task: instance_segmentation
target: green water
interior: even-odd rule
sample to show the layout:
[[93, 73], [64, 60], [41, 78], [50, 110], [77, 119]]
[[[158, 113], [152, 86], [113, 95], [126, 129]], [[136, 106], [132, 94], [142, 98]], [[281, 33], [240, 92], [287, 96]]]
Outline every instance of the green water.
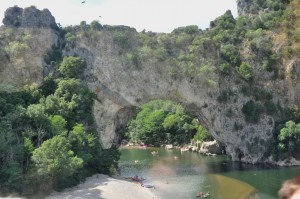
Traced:
[[[278, 198], [277, 193], [283, 181], [292, 177], [300, 173], [300, 167], [276, 168], [266, 165], [260, 165], [244, 164], [236, 162], [232, 162], [227, 156], [221, 156], [209, 157], [201, 155], [197, 153], [189, 152], [182, 152], [179, 150], [166, 150], [159, 148], [136, 149], [130, 148], [121, 149], [121, 158], [119, 163], [121, 176], [126, 177], [131, 177], [137, 175], [146, 178], [145, 183], [152, 184], [157, 188], [151, 190], [162, 199], [186, 199], [195, 198], [198, 191], [210, 192], [210, 198], [219, 199], [236, 199], [231, 196], [224, 197], [230, 193], [238, 192], [242, 186], [238, 185], [225, 190], [219, 189], [211, 176], [215, 174], [219, 176], [224, 176], [242, 181], [255, 188], [260, 199], [273, 199]], [[160, 154], [155, 156], [150, 153], [155, 150]], [[220, 187], [224, 186], [227, 182], [221, 182]]]

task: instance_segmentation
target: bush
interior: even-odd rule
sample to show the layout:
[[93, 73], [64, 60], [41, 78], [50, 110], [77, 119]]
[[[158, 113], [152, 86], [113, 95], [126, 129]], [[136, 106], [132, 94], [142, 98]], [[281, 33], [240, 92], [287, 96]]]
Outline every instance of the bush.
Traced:
[[70, 57], [64, 57], [63, 61], [62, 62], [59, 67], [59, 71], [64, 77], [71, 78], [78, 78], [82, 76], [84, 71], [84, 69], [86, 65], [85, 61], [78, 57], [68, 56]]
[[122, 32], [118, 31], [114, 33], [114, 42], [116, 42], [121, 48], [126, 49], [130, 48], [131, 47], [131, 43], [129, 39], [129, 33], [125, 32]]
[[138, 69], [139, 67], [140, 69], [141, 64], [140, 57], [138, 53], [136, 52], [130, 52], [132, 53], [127, 53], [126, 55], [126, 59], [134, 66]]
[[261, 104], [257, 103], [252, 100], [251, 100], [244, 104], [242, 108], [242, 112], [245, 116], [246, 121], [254, 123], [257, 123], [259, 121], [259, 117], [260, 115], [263, 111], [263, 106], [262, 108]]
[[287, 123], [286, 121], [285, 127], [280, 130], [280, 134], [278, 136], [279, 143], [278, 144], [278, 150], [283, 153], [287, 153], [291, 155], [298, 155], [300, 151], [299, 152], [300, 138], [300, 124], [298, 124], [292, 121], [288, 121]]
[[266, 113], [271, 114], [269, 115], [276, 113], [277, 112], [277, 108], [275, 104], [272, 100], [268, 100], [270, 101], [266, 101], [264, 104], [264, 108], [265, 106]]
[[231, 90], [225, 91], [227, 90], [223, 90], [220, 95], [219, 95], [217, 99], [219, 101], [217, 102], [223, 103], [221, 102], [225, 103], [230, 99], [233, 94]]
[[194, 137], [193, 138], [194, 141], [199, 141], [203, 142], [204, 141], [211, 140], [211, 136], [208, 132], [206, 128], [201, 125], [199, 125], [196, 129], [197, 131]]
[[62, 60], [62, 54], [61, 49], [57, 46], [56, 45], [52, 45], [51, 50], [48, 51], [44, 58], [44, 61], [48, 64], [50, 64], [52, 61], [58, 63]]
[[231, 44], [229, 44], [221, 46], [220, 53], [221, 51], [221, 58], [226, 61], [233, 67], [238, 67], [240, 64], [240, 58], [239, 53], [236, 46], [235, 46]]
[[218, 70], [221, 74], [225, 75], [229, 75], [231, 72], [231, 67], [229, 63], [225, 62], [221, 63], [218, 67]]
[[254, 76], [253, 68], [251, 66], [244, 62], [242, 62], [242, 63], [238, 69], [239, 74], [247, 81], [252, 81]]
[[102, 25], [98, 22], [100, 21], [94, 20], [93, 20], [90, 25], [93, 30], [101, 30], [102, 29]]

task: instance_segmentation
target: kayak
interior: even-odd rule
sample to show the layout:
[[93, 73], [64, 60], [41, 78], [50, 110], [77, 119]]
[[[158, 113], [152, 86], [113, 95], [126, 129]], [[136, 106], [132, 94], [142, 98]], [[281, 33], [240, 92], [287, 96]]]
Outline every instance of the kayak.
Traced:
[[141, 186], [147, 188], [155, 188], [155, 186], [151, 184], [145, 184], [141, 183]]
[[128, 178], [133, 181], [140, 182], [145, 180], [145, 178], [140, 178], [130, 177], [132, 178]]

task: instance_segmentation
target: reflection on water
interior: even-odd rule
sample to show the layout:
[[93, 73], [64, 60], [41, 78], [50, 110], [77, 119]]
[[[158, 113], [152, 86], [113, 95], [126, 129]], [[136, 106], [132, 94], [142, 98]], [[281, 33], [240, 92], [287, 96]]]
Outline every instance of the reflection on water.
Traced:
[[[272, 199], [277, 198], [277, 193], [283, 180], [290, 178], [300, 172], [300, 167], [286, 168], [279, 169], [264, 165], [243, 164], [238, 162], [231, 162], [227, 156], [220, 156], [214, 157], [203, 156], [197, 153], [187, 152], [182, 152], [179, 150], [167, 150], [155, 148], [139, 149], [126, 149], [121, 149], [120, 169], [122, 177], [131, 177], [137, 175], [146, 178], [146, 183], [154, 184], [156, 188], [154, 192], [163, 199], [185, 199], [196, 198], [196, 194], [200, 191], [206, 192], [210, 192], [211, 198], [218, 199], [240, 199], [240, 197], [231, 195], [243, 189], [242, 194], [250, 193], [255, 189], [258, 193], [260, 199]], [[151, 151], [158, 151], [158, 155], [152, 155]], [[233, 179], [233, 181], [228, 181], [228, 179]], [[213, 176], [222, 176], [220, 177], [211, 177]]]
[[231, 198], [250, 199], [259, 198], [257, 194], [256, 193], [256, 189], [252, 186], [246, 183], [236, 179], [228, 177], [222, 175], [210, 174], [209, 176], [211, 184], [212, 184], [212, 189], [214, 194], [214, 198]]

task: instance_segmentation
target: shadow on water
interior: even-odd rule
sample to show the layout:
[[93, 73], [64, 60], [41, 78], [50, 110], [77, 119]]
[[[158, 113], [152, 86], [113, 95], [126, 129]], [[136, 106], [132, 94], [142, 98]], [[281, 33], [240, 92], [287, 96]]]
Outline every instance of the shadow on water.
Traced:
[[[195, 198], [198, 191], [211, 192], [211, 198], [230, 199], [238, 198], [235, 196], [228, 196], [228, 193], [235, 193], [235, 190], [242, 190], [242, 186], [247, 190], [251, 190], [252, 188], [258, 192], [259, 198], [264, 199], [270, 199], [277, 198], [277, 192], [284, 180], [290, 178], [300, 172], [300, 167], [284, 168], [273, 167], [269, 165], [259, 164], [256, 165], [237, 162], [233, 162], [226, 156], [218, 156], [214, 157], [201, 155], [197, 153], [187, 152], [182, 152], [179, 150], [166, 150], [159, 148], [149, 148], [145, 149], [121, 149], [120, 169], [122, 177], [129, 177], [137, 175], [144, 177], [151, 183], [157, 187], [154, 192], [163, 199], [180, 198]], [[159, 151], [158, 155], [152, 155], [151, 151]], [[230, 187], [238, 187], [239, 184], [239, 189], [229, 190]], [[222, 189], [219, 187], [227, 187], [224, 185], [230, 185], [229, 188]], [[218, 180], [213, 176], [222, 176]], [[227, 180], [233, 178], [232, 182]]]

